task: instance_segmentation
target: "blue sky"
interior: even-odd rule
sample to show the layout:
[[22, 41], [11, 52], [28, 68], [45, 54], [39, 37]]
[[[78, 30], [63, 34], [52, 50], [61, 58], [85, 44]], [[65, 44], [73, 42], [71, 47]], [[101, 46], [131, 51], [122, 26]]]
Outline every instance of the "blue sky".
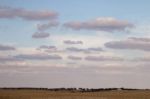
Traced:
[[111, 0], [12, 0], [1, 0], [0, 7], [0, 79], [0, 87], [50, 87], [90, 87], [119, 87], [142, 88], [150, 88], [149, 83], [150, 83], [149, 68], [149, 63], [150, 57], [149, 53], [150, 49], [150, 25], [149, 0]]
[[[43, 1], [39, 0], [33, 0], [29, 2], [30, 1], [22, 0], [17, 0], [13, 1], [7, 0], [2, 0], [1, 3], [1, 5], [19, 7], [27, 8], [32, 9], [46, 9], [55, 10], [62, 14], [61, 15], [61, 16], [65, 15], [70, 15], [72, 14], [76, 15], [80, 14], [83, 16], [75, 16], [75, 18], [82, 19], [82, 17], [84, 18], [100, 16], [116, 16], [119, 18], [127, 18], [128, 16], [129, 20], [131, 16], [141, 17], [148, 17], [146, 16], [150, 14], [147, 12], [149, 8], [149, 0], [139, 1], [134, 0], [130, 1], [129, 0], [125, 1], [113, 0], [99, 0], [87, 1], [83, 0], [79, 2], [79, 1], [61, 0], [62, 1], [46, 0]], [[64, 19], [70, 19], [70, 17], [68, 16], [69, 17]], [[69, 9], [71, 8], [72, 10]], [[89, 16], [86, 16], [87, 15]]]
[[[109, 16], [117, 18], [122, 19], [128, 20], [133, 22], [138, 23], [139, 21], [144, 21], [149, 20], [149, 12], [148, 14], [149, 6], [149, 1], [147, 0], [144, 1], [146, 2], [140, 1], [124, 1], [112, 0], [114, 1], [104, 0], [84, 1], [76, 1], [64, 0], [60, 1], [48, 0], [40, 1], [42, 0], [33, 0], [29, 2], [30, 1], [22, 0], [17, 0], [13, 1], [7, 0], [2, 0], [1, 2], [1, 6], [9, 6], [17, 8], [22, 8], [36, 10], [51, 10], [55, 11], [59, 13], [58, 20], [61, 22], [63, 22], [75, 20], [87, 20], [92, 18], [96, 18], [100, 16], [103, 17], [107, 17]], [[3, 35], [1, 40], [5, 42], [5, 39], [8, 39], [8, 34], [11, 35], [9, 32], [16, 32], [12, 34], [13, 35], [23, 35], [24, 38], [29, 40], [26, 41], [31, 41], [29, 37], [30, 35], [29, 31], [30, 32], [36, 31], [36, 28], [33, 26], [37, 23], [36, 22], [32, 22], [21, 20], [17, 20], [19, 19], [13, 20], [1, 19], [1, 26], [5, 28], [9, 26], [10, 29], [2, 29], [0, 33]], [[18, 39], [21, 43], [23, 38], [19, 39], [18, 38], [18, 36], [11, 36], [10, 37], [10, 42], [17, 40], [15, 39]], [[4, 30], [5, 34], [1, 32], [3, 32]], [[17, 33], [19, 32], [24, 32], [22, 33]], [[67, 33], [67, 31], [63, 32], [66, 33]], [[55, 32], [55, 29], [54, 31], [51, 32]], [[21, 30], [24, 29], [24, 31]], [[62, 35], [62, 30], [61, 33]], [[87, 30], [86, 33], [87, 35]], [[12, 39], [14, 38], [15, 40]], [[3, 25], [4, 23], [4, 27]]]

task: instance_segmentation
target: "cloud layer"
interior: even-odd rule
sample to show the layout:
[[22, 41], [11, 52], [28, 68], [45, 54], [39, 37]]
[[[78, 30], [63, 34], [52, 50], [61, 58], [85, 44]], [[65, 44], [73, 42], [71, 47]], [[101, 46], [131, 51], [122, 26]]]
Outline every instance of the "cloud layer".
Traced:
[[83, 22], [77, 21], [66, 22], [64, 25], [64, 27], [73, 29], [74, 30], [83, 30], [81, 29], [90, 30], [97, 30], [110, 32], [117, 31], [123, 31], [127, 28], [132, 28], [134, 25], [131, 23], [127, 21], [121, 20], [116, 19], [111, 17], [99, 17], [101, 18], [97, 18], [92, 20], [88, 20]]
[[124, 59], [119, 57], [115, 57], [105, 56], [88, 56], [84, 58], [86, 59], [84, 60], [93, 61], [123, 61]]
[[15, 56], [15, 57], [19, 59], [30, 60], [58, 60], [62, 59], [62, 57], [58, 55], [54, 55], [40, 54], [22, 54]]
[[16, 58], [12, 56], [0, 56], [0, 62], [14, 62], [23, 61], [20, 59]]

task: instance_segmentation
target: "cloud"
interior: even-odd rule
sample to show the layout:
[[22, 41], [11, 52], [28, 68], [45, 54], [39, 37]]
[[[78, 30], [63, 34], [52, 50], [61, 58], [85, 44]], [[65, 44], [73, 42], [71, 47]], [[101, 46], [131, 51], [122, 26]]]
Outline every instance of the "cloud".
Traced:
[[77, 56], [71, 56], [73, 55], [69, 56], [68, 55], [68, 59], [75, 60], [82, 60], [82, 58]]
[[102, 51], [104, 50], [100, 47], [92, 47], [87, 49], [90, 51], [98, 51], [96, 52], [101, 51]]
[[81, 48], [73, 47], [69, 47], [65, 49], [68, 51], [73, 52], [82, 52], [87, 53], [98, 52], [105, 51], [100, 47], [96, 47], [84, 48], [85, 49]]
[[143, 42], [150, 42], [150, 38], [140, 38], [134, 37], [130, 37], [127, 39], [131, 40]]
[[150, 62], [150, 57], [138, 57], [136, 58], [135, 58], [131, 61], [142, 62]]
[[84, 58], [86, 59], [84, 60], [93, 61], [122, 61], [125, 60], [119, 57], [117, 57], [103, 56], [88, 56]]
[[76, 21], [66, 22], [64, 25], [64, 27], [73, 29], [74, 30], [83, 30], [81, 29], [88, 30], [97, 30], [110, 32], [117, 31], [123, 31], [127, 28], [132, 28], [134, 25], [131, 23], [127, 21], [121, 20], [116, 19], [111, 17], [99, 17], [101, 18], [97, 18], [92, 20], [84, 21], [85, 22]]
[[74, 47], [70, 47], [65, 49], [72, 52], [87, 52], [87, 50], [85, 49], [78, 48]]
[[62, 58], [62, 57], [58, 55], [54, 55], [40, 54], [22, 54], [15, 56], [15, 57], [19, 59], [30, 60], [61, 60]]
[[0, 56], [0, 62], [12, 62], [23, 61], [23, 60], [15, 58], [16, 57], [10, 56]]
[[124, 49], [137, 50], [150, 51], [150, 38], [141, 38], [131, 37], [125, 40], [117, 41], [112, 41], [105, 43], [105, 46], [109, 48], [118, 49]]
[[45, 10], [41, 11], [37, 11], [27, 10], [22, 8], [18, 8], [6, 7], [2, 7], [1, 5], [0, 10], [0, 18], [11, 19], [20, 18], [26, 20], [48, 20], [55, 19], [59, 16], [58, 15], [56, 12], [50, 11], [43, 11]]
[[57, 49], [56, 46], [52, 46], [42, 45], [38, 48], [43, 49], [49, 49], [52, 50], [50, 49], [55, 50]]
[[56, 27], [60, 24], [56, 21], [50, 21], [50, 22], [46, 24], [47, 23], [43, 24], [37, 24], [37, 29], [40, 31], [44, 31], [53, 27]]
[[38, 48], [36, 49], [38, 50], [42, 50], [46, 52], [58, 52], [57, 47], [55, 46], [42, 45]]
[[5, 51], [16, 50], [16, 48], [12, 46], [8, 45], [4, 45], [0, 44], [0, 51]]
[[76, 44], [83, 44], [83, 42], [81, 41], [75, 41], [69, 40], [65, 40], [64, 43], [69, 45]]
[[39, 39], [44, 38], [46, 38], [50, 36], [50, 34], [45, 32], [37, 32], [33, 34], [32, 37], [33, 38]]

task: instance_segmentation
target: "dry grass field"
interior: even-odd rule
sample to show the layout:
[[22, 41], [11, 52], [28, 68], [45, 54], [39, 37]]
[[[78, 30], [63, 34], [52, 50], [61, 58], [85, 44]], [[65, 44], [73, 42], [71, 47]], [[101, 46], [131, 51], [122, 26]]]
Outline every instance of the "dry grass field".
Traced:
[[95, 92], [77, 92], [61, 91], [54, 91], [38, 90], [5, 90], [1, 89], [0, 92], [0, 99], [150, 99], [150, 91], [142, 90], [136, 90], [128, 91], [124, 90], [116, 91], [118, 90], [113, 91], [109, 91]]

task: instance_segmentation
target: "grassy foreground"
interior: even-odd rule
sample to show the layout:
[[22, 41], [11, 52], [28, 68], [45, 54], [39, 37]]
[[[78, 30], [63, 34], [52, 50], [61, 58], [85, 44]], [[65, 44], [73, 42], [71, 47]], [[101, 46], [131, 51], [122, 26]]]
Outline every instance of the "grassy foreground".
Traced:
[[132, 91], [122, 90], [107, 91], [95, 92], [77, 92], [61, 91], [56, 91], [40, 90], [24, 90], [26, 89], [18, 90], [10, 90], [12, 89], [6, 90], [0, 89], [0, 99], [150, 99], [150, 91], [148, 90], [130, 90]]

